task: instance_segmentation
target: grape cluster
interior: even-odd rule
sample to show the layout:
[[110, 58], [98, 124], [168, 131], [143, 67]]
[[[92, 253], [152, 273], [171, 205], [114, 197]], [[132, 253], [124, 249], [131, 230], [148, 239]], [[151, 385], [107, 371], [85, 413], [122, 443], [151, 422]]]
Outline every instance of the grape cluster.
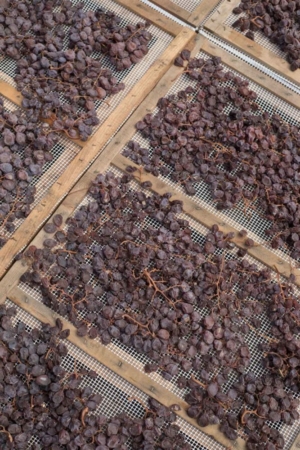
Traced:
[[242, 32], [246, 32], [246, 36], [255, 41], [255, 32], [260, 31], [283, 51], [287, 54], [287, 59], [290, 64], [291, 71], [294, 71], [300, 68], [300, 25], [299, 21], [300, 13], [300, 4], [299, 0], [261, 0], [257, 1], [251, 0], [241, 0], [240, 5], [232, 10], [234, 14], [244, 14], [233, 23], [233, 27], [239, 28]]
[[210, 424], [220, 424], [220, 429], [229, 439], [234, 440], [238, 437], [238, 430], [242, 428], [247, 441], [246, 446], [247, 450], [272, 450], [284, 448], [284, 440], [282, 434], [274, 427], [270, 427], [271, 423], [283, 423], [291, 426], [299, 417], [297, 410], [300, 402], [283, 388], [284, 384], [278, 376], [266, 375], [259, 377], [255, 376], [251, 371], [245, 375], [241, 375], [236, 383], [225, 393], [222, 389], [222, 380], [217, 379], [202, 387], [196, 380], [189, 380], [185, 383], [191, 388], [186, 398], [190, 406], [187, 411], [189, 416], [195, 418], [200, 426], [206, 426]]
[[28, 0], [12, 2], [5, 8], [0, 8], [0, 53], [16, 60], [17, 66], [15, 81], [24, 98], [22, 104], [27, 109], [29, 120], [46, 119], [56, 131], [63, 131], [69, 138], [85, 140], [91, 135], [93, 127], [99, 123], [96, 111], [97, 102], [116, 94], [125, 88], [124, 83], [119, 83], [111, 70], [95, 56], [95, 52], [106, 55], [117, 70], [122, 71], [137, 63], [146, 55], [151, 35], [147, 30], [149, 23], [140, 23], [121, 26], [121, 19], [114, 14], [100, 9], [94, 11], [85, 11], [81, 3], [74, 5], [70, 0], [56, 1], [32, 2]]
[[[84, 450], [103, 450], [117, 448], [121, 450], [138, 449], [153, 450], [159, 446], [166, 449], [190, 449], [179, 429], [175, 424], [176, 416], [174, 412], [151, 398], [148, 406], [144, 406], [144, 418], [129, 417], [125, 412], [113, 417], [108, 417], [99, 413], [98, 408], [102, 400], [102, 396], [93, 392], [90, 386], [83, 386], [82, 379], [98, 377], [96, 372], [82, 369], [78, 372], [75, 366], [74, 373], [67, 373], [61, 364], [68, 353], [68, 349], [62, 341], [68, 337], [70, 330], [63, 330], [61, 321], [57, 318], [56, 325], [42, 324], [41, 328], [28, 329], [24, 323], [15, 320], [16, 309], [0, 305], [0, 399], [1, 403], [0, 420], [0, 447], [8, 450], [27, 449], [30, 441], [32, 449], [62, 449], [75, 450], [80, 448]], [[33, 436], [38, 443], [32, 442]]]
[[[1, 202], [0, 207], [0, 225], [10, 233], [15, 229], [14, 220], [26, 217], [30, 211], [30, 204], [34, 202], [35, 187], [31, 185], [31, 181], [42, 173], [43, 166], [53, 158], [50, 151], [58, 138], [55, 133], [51, 132], [46, 124], [42, 125], [34, 121], [29, 121], [23, 113], [19, 110], [10, 112], [5, 109], [2, 98], [0, 101], [0, 198]], [[0, 247], [5, 243], [6, 238], [3, 234], [0, 239]]]
[[220, 58], [216, 57], [207, 60], [201, 59], [189, 59], [189, 54], [185, 51], [174, 61], [178, 65], [186, 65], [187, 76], [196, 82], [194, 86], [189, 86], [184, 90], [159, 100], [157, 114], [147, 114], [135, 127], [149, 143], [149, 148], [143, 148], [135, 140], [129, 143], [123, 154], [155, 175], [167, 176], [183, 187], [188, 195], [196, 194], [195, 183], [203, 181], [208, 184], [213, 199], [218, 209], [240, 208], [246, 215], [255, 209], [272, 224], [264, 231], [271, 237], [271, 246], [276, 249], [285, 246], [289, 249], [293, 258], [300, 257], [300, 206], [298, 201], [300, 193], [300, 158], [298, 150], [300, 143], [300, 129], [283, 122], [278, 114], [271, 116], [266, 112], [261, 113], [255, 99], [257, 94], [249, 89], [248, 82], [230, 72], [223, 69]]

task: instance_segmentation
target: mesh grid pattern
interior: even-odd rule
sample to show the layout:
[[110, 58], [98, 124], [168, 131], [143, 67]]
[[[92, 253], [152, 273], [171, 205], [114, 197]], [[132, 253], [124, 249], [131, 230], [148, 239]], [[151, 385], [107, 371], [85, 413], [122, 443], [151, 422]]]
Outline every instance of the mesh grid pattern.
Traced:
[[139, 0], [143, 3], [150, 7], [150, 8], [155, 10], [159, 12], [165, 16], [182, 25], [183, 26], [190, 28], [196, 28], [192, 25], [190, 25], [185, 22], [179, 18], [175, 16], [172, 15], [172, 14], [155, 4], [150, 0]]
[[[42, 174], [38, 176], [35, 176], [29, 184], [36, 187], [36, 191], [34, 203], [31, 204], [31, 210], [40, 202], [50, 188], [58, 179], [62, 174], [68, 165], [74, 158], [80, 150], [80, 147], [70, 140], [61, 135], [58, 142], [53, 147], [50, 152], [53, 156], [52, 161], [46, 163], [43, 168]], [[15, 105], [4, 98], [4, 106], [7, 111], [14, 111], [18, 109]], [[0, 225], [0, 234], [7, 237], [12, 236], [14, 232], [10, 233], [2, 227]], [[25, 219], [19, 219], [14, 221], [16, 229], [22, 224]], [[0, 200], [0, 204], [4, 201]]]
[[[87, 377], [83, 377], [82, 386], [92, 386], [93, 391], [101, 394], [103, 399], [95, 414], [100, 413], [111, 416], [124, 412], [133, 417], [143, 417], [144, 413], [143, 405], [147, 403], [148, 396], [106, 367], [67, 340], [64, 341], [70, 354], [63, 358], [62, 365], [67, 372], [73, 372], [75, 360], [76, 362], [76, 368], [84, 367], [97, 373], [98, 377], [94, 379]], [[176, 422], [185, 436], [186, 441], [191, 445], [192, 450], [205, 450], [207, 449], [220, 450], [224, 447], [214, 441], [196, 428], [192, 426], [182, 419], [178, 417]], [[14, 306], [17, 310], [17, 314], [14, 319], [14, 322], [23, 322], [30, 328], [40, 328], [40, 322], [31, 315], [21, 308], [16, 306], [12, 301], [6, 300], [5, 304], [8, 308]], [[31, 444], [37, 442], [33, 437]]]
[[[270, 41], [260, 30], [254, 32], [255, 38], [255, 42], [256, 42], [265, 48], [271, 51], [281, 58], [285, 59], [286, 55], [285, 52], [281, 51], [279, 47], [275, 44]], [[240, 18], [245, 17], [246, 17], [246, 14], [242, 13], [243, 14], [238, 15], [231, 13], [228, 18], [224, 21], [224, 24], [232, 28], [233, 23]], [[247, 31], [243, 32], [242, 33], [239, 29], [238, 32], [245, 35]], [[236, 27], [235, 30], [237, 30]]]
[[[264, 312], [259, 317], [261, 324], [258, 335], [254, 330], [250, 331], [245, 340], [249, 347], [251, 354], [251, 364], [247, 371], [251, 370], [258, 376], [266, 373], [261, 364], [261, 354], [257, 349], [257, 344], [263, 342], [265, 343], [270, 335], [270, 324], [268, 318]], [[124, 345], [116, 339], [113, 339], [111, 344], [107, 345], [109, 349], [132, 365], [138, 370], [143, 371], [144, 365], [151, 361], [148, 357], [143, 354], [138, 352], [132, 347], [128, 347]], [[180, 370], [178, 375], [170, 381], [165, 380], [159, 373], [153, 373], [149, 374], [150, 378], [159, 383], [179, 397], [184, 398], [186, 391], [178, 388], [176, 381], [180, 376], [187, 376], [186, 372]], [[284, 436], [286, 443], [285, 449], [288, 449], [299, 432], [299, 424], [295, 423], [292, 427], [286, 426], [282, 424], [268, 424], [272, 426], [280, 429]], [[204, 243], [204, 237], [208, 230], [182, 213], [181, 218], [188, 220], [192, 229], [193, 240], [201, 245]], [[30, 287], [24, 283], [20, 283], [19, 287], [25, 292], [39, 301], [43, 300], [38, 290]], [[225, 386], [225, 390], [229, 389], [232, 384], [236, 381], [236, 374], [231, 374], [228, 381]], [[237, 249], [224, 252], [226, 259], [233, 258]], [[257, 265], [260, 270], [264, 265], [259, 264], [253, 258], [248, 257], [249, 262]], [[87, 196], [77, 208], [74, 213], [83, 205], [88, 204], [89, 198]], [[135, 182], [131, 182], [131, 190], [140, 189], [139, 185]], [[122, 175], [117, 169], [110, 167], [109, 171], [114, 172], [116, 176]], [[198, 372], [193, 369], [188, 372], [189, 375], [193, 374], [196, 379]], [[198, 310], [203, 317], [209, 312], [204, 309]], [[157, 224], [149, 218], [147, 222], [156, 227]], [[106, 299], [105, 293], [101, 298], [102, 301], [105, 305]], [[95, 286], [98, 283], [94, 277], [91, 281]], [[81, 317], [84, 318], [87, 312], [81, 311]], [[274, 281], [278, 280], [274, 272]], [[218, 449], [213, 445], [212, 450]], [[215, 252], [220, 254], [220, 249]]]
[[[193, 183], [196, 190], [196, 194], [190, 198], [194, 201], [201, 207], [210, 211], [220, 220], [229, 224], [237, 229], [248, 229], [248, 236], [258, 243], [262, 244], [271, 249], [270, 242], [272, 238], [265, 235], [265, 229], [270, 228], [271, 222], [260, 217], [262, 213], [254, 202], [255, 210], [250, 210], [246, 216], [243, 211], [243, 204], [241, 201], [235, 208], [228, 210], [218, 211], [212, 198], [209, 187], [204, 181]], [[292, 125], [300, 126], [300, 119], [298, 109], [281, 100], [273, 94], [255, 83], [250, 81], [248, 86], [259, 95], [256, 100], [259, 106], [261, 111], [267, 111], [271, 115], [275, 113], [280, 115], [284, 121]], [[196, 82], [190, 79], [186, 75], [182, 75], [173, 85], [166, 95], [176, 94], [179, 91], [184, 89], [188, 86], [195, 86]], [[168, 166], [170, 171], [168, 176], [159, 176], [159, 178], [183, 194], [186, 195], [182, 187], [171, 180], [172, 168]], [[150, 148], [148, 141], [137, 132], [131, 139], [137, 142], [144, 148], [148, 148], [151, 154], [153, 149]], [[277, 250], [272, 249], [273, 253], [290, 263], [290, 252], [284, 248]], [[241, 78], [247, 81], [247, 78], [223, 64], [224, 70], [229, 70]], [[201, 58], [208, 59], [208, 55], [201, 51], [197, 56]], [[157, 108], [152, 113], [159, 112]], [[224, 86], [229, 85], [228, 81]]]
[[[132, 88], [142, 77], [172, 41], [173, 37], [152, 24], [148, 29], [153, 36], [148, 46], [150, 51], [143, 57], [141, 62], [133, 66], [129, 69], [120, 72], [116, 70], [107, 57], [95, 52], [91, 56], [103, 62], [104, 66], [110, 69], [119, 82], [125, 83], [125, 89], [103, 101], [97, 101], [96, 104], [97, 115], [100, 121], [99, 126], [92, 129], [94, 133], [121, 102]], [[96, 10], [100, 7], [106, 11], [114, 12], [117, 16], [121, 18], [121, 23], [123, 26], [130, 23], [135, 24], [146, 20], [122, 7], [111, 0], [89, 0], [84, 2], [84, 9], [89, 10]], [[0, 78], [14, 86], [16, 85], [13, 79], [16, 68], [16, 62], [7, 56], [1, 62]], [[73, 3], [80, 3], [80, 0], [73, 0]]]
[[[273, 43], [259, 30], [254, 32], [255, 38], [255, 42], [262, 46], [263, 47], [271, 51], [278, 56], [284, 59], [286, 59], [286, 53], [281, 50], [277, 45]], [[239, 15], [233, 14], [232, 11], [228, 17], [222, 17], [223, 21], [221, 22], [225, 25], [229, 26], [230, 28], [234, 28], [234, 30], [244, 35], [246, 34], [248, 30], [247, 29], [244, 33], [238, 29], [233, 27], [233, 23], [241, 17], [245, 17], [245, 14], [243, 13]], [[207, 17], [207, 21], [209, 19], [212, 14], [211, 14]], [[221, 4], [226, 1], [228, 0], [222, 0]], [[232, 6], [232, 10], [236, 5], [237, 7], [237, 4]], [[216, 11], [216, 7], [214, 11]], [[249, 42], [251, 41], [249, 38]]]
[[[220, 38], [216, 36], [204, 29], [200, 29], [200, 34], [204, 36], [211, 41], [227, 51], [232, 54], [238, 57], [260, 71], [266, 74], [273, 79], [279, 82], [283, 85], [287, 87], [291, 90], [300, 95], [300, 88], [282, 76], [274, 72], [267, 67], [255, 60], [251, 58], [244, 52], [240, 49], [238, 50], [231, 45], [227, 43]], [[215, 12], [213, 11], [210, 16]], [[208, 16], [207, 20], [210, 18]]]

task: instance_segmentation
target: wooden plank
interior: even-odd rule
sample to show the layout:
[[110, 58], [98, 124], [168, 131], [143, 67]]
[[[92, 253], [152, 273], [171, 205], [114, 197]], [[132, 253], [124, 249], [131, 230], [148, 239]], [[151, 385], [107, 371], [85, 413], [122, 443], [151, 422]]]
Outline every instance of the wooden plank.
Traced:
[[208, 15], [218, 4], [221, 0], [202, 0], [199, 5], [195, 8], [188, 18], [188, 22], [192, 24], [197, 27], [202, 23], [202, 22]]
[[169, 18], [165, 16], [156, 10], [155, 10], [146, 4], [138, 0], [113, 0], [117, 3], [125, 7], [129, 10], [142, 17], [143, 18], [148, 20], [158, 27], [162, 29], [173, 36], [175, 36], [181, 32], [182, 26], [176, 22]]
[[300, 448], [300, 433], [299, 433], [295, 440], [290, 448], [290, 450], [299, 450]]
[[204, 26], [208, 31], [212, 32], [217, 36], [234, 46], [239, 48], [250, 56], [256, 59], [270, 69], [277, 72], [282, 76], [286, 78], [293, 83], [300, 84], [300, 70], [293, 72], [290, 69], [290, 64], [284, 59], [277, 55], [272, 51], [264, 47], [256, 42], [249, 39], [241, 33], [230, 27], [224, 24], [225, 20], [231, 13], [234, 7], [240, 3], [240, 0], [233, 0], [229, 1], [224, 1]]
[[219, 430], [218, 425], [210, 425], [204, 428], [199, 426], [195, 420], [190, 418], [186, 412], [188, 405], [185, 401], [152, 379], [146, 374], [137, 369], [118, 356], [108, 348], [96, 341], [90, 339], [77, 336], [76, 328], [72, 324], [20, 289], [16, 287], [9, 293], [8, 298], [40, 321], [54, 325], [57, 317], [61, 319], [65, 328], [70, 329], [69, 341], [93, 358], [142, 391], [149, 396], [153, 397], [165, 406], [169, 407], [175, 404], [180, 405], [180, 411], [176, 411], [177, 415], [227, 448], [231, 446], [238, 450], [246, 450], [246, 445], [245, 441], [239, 438], [234, 442], [228, 440]]
[[[35, 235], [41, 226], [57, 205], [71, 189], [109, 139], [117, 130], [120, 126], [145, 98], [150, 91], [154, 88], [160, 79], [167, 71], [173, 63], [174, 58], [181, 50], [187, 46], [189, 42], [195, 39], [195, 33], [191, 30], [187, 28], [183, 28], [179, 34], [172, 42], [159, 58], [155, 61], [146, 73], [132, 89], [106, 120], [69, 165], [68, 168], [52, 186], [42, 200], [24, 221], [0, 251], [0, 277], [3, 275], [11, 263], [13, 258]], [[109, 161], [111, 156], [106, 152], [106, 157]]]
[[188, 17], [189, 19], [190, 14], [188, 11], [176, 4], [171, 0], [151, 0], [151, 3], [153, 3], [161, 8], [177, 17], [182, 20], [188, 22]]
[[277, 81], [240, 59], [236, 56], [219, 47], [215, 44], [207, 40], [205, 40], [202, 46], [202, 50], [212, 56], [219, 56], [222, 58], [222, 62], [238, 72], [242, 75], [245, 76], [254, 82], [296, 108], [300, 108], [300, 96], [289, 89]]

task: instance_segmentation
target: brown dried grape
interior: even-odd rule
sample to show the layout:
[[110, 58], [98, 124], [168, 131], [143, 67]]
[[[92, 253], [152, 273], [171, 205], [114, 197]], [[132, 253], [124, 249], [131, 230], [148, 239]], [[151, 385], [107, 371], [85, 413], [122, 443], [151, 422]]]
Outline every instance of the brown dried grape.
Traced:
[[238, 28], [243, 32], [250, 29], [245, 35], [252, 40], [255, 40], [255, 34], [258, 30], [266, 36], [274, 44], [278, 46], [280, 50], [286, 53], [287, 59], [290, 64], [290, 69], [295, 72], [300, 66], [300, 52], [299, 25], [300, 7], [299, 2], [293, 1], [288, 2], [284, 0], [272, 2], [268, 0], [259, 0], [254, 3], [250, 0], [241, 0], [240, 6], [234, 8], [232, 12], [237, 15], [244, 14], [233, 23], [233, 27]]

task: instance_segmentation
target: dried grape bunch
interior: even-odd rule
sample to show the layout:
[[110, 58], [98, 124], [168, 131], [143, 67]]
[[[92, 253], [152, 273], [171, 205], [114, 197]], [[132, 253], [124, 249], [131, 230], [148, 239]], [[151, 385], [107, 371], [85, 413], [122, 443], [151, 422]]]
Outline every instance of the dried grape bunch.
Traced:
[[[196, 81], [196, 85], [188, 87], [184, 90], [159, 100], [157, 114], [147, 114], [135, 127], [149, 143], [149, 147], [143, 149], [138, 142], [131, 141], [122, 153], [156, 176], [166, 176], [183, 187], [188, 195], [196, 195], [196, 183], [203, 181], [208, 184], [213, 199], [218, 209], [240, 208], [246, 215], [257, 209], [264, 218], [270, 221], [270, 225], [266, 230], [266, 234], [272, 236], [271, 244], [273, 248], [287, 247], [295, 259], [300, 256], [300, 228], [299, 224], [300, 208], [299, 202], [300, 188], [300, 178], [299, 174], [300, 158], [298, 150], [300, 143], [300, 128], [286, 124], [276, 113], [271, 118], [267, 112], [260, 113], [258, 105], [254, 101], [256, 94], [248, 88], [248, 82], [221, 67], [220, 58], [206, 59], [191, 59], [186, 67], [187, 76]], [[176, 64], [185, 64], [182, 53]]]
[[[30, 121], [19, 109], [12, 112], [6, 110], [4, 106], [3, 99], [0, 99], [0, 133], [1, 131], [0, 143], [0, 226], [9, 232], [13, 231], [15, 227], [14, 224], [15, 220], [26, 217], [30, 211], [30, 205], [34, 202], [35, 188], [31, 182], [42, 173], [43, 166], [53, 158], [51, 151], [58, 138], [49, 128], [47, 124], [42, 125], [35, 121]], [[0, 242], [1, 247], [5, 242], [5, 237], [1, 235]]]
[[152, 36], [147, 29], [150, 25], [149, 21], [144, 23], [140, 22], [135, 25], [129, 24], [123, 27], [120, 23], [121, 21], [117, 16], [112, 13], [105, 13], [100, 9], [95, 12], [91, 11], [86, 12], [82, 10], [74, 16], [74, 25], [70, 31], [70, 40], [71, 48], [75, 47], [82, 49], [89, 55], [94, 51], [108, 55], [110, 62], [120, 71], [128, 69], [134, 64], [138, 64], [148, 52], [148, 46]]
[[[82, 4], [73, 5], [70, 1], [56, 2], [30, 2], [25, 0], [19, 3], [16, 9], [13, 5], [0, 9], [0, 53], [17, 60], [16, 83], [24, 98], [22, 104], [27, 110], [29, 119], [46, 119], [56, 131], [63, 131], [69, 138], [85, 140], [92, 134], [92, 128], [100, 123], [95, 110], [100, 101], [118, 93], [125, 88], [124, 83], [119, 83], [113, 73], [99, 58], [99, 52], [109, 56], [110, 62], [119, 70], [124, 70], [141, 61], [148, 51], [148, 45], [152, 36], [146, 29], [150, 23], [121, 26], [120, 20], [115, 14], [99, 9], [95, 11], [84, 11]], [[59, 5], [58, 13], [52, 10]]]
[[16, 80], [18, 88], [23, 95], [22, 106], [27, 110], [29, 117], [40, 118], [49, 120], [53, 130], [65, 132], [69, 138], [87, 140], [92, 133], [93, 127], [100, 123], [96, 113], [96, 101], [105, 99], [109, 95], [116, 94], [125, 87], [124, 83], [119, 83], [110, 70], [103, 68], [100, 62], [86, 55], [83, 50], [68, 50], [64, 51], [53, 52], [41, 50], [35, 55], [36, 62], [31, 62], [31, 56], [18, 61]]
[[246, 449], [251, 450], [275, 450], [284, 448], [284, 439], [281, 433], [274, 427], [270, 426], [272, 424], [283, 423], [287, 425], [291, 425], [300, 418], [297, 409], [300, 400], [295, 399], [292, 394], [285, 390], [282, 380], [278, 377], [273, 375], [255, 376], [251, 371], [245, 375], [241, 375], [236, 383], [234, 383], [227, 393], [222, 392], [222, 380], [214, 379], [204, 386], [196, 380], [188, 380], [186, 384], [190, 387], [190, 391], [185, 398], [190, 405], [187, 411], [189, 416], [195, 418], [200, 426], [206, 426], [210, 424], [220, 424], [220, 429], [230, 440], [234, 440], [238, 437], [238, 433], [241, 429], [246, 440]]
[[239, 28], [243, 32], [247, 31], [246, 36], [255, 41], [255, 32], [259, 31], [265, 35], [270, 41], [278, 46], [281, 50], [287, 54], [287, 59], [290, 64], [291, 70], [296, 71], [300, 66], [300, 28], [299, 24], [300, 8], [300, 1], [289, 1], [285, 0], [277, 1], [261, 0], [257, 1], [247, 0], [241, 0], [239, 6], [233, 9], [233, 14], [243, 14], [233, 23], [233, 27]]
[[16, 314], [15, 308], [7, 308], [1, 305], [0, 310], [1, 323], [0, 328], [0, 373], [1, 383], [0, 440], [1, 448], [10, 449], [25, 449], [32, 436], [36, 436], [44, 448], [51, 448], [61, 440], [63, 435], [67, 442], [78, 440], [84, 429], [84, 418], [88, 412], [92, 412], [96, 410], [101, 401], [101, 396], [92, 392], [91, 388], [81, 386], [82, 375], [89, 375], [86, 370], [72, 374], [67, 373], [61, 365], [63, 358], [69, 353], [62, 340], [67, 338], [70, 330], [63, 330], [61, 321], [57, 319], [55, 327], [43, 324], [40, 330], [35, 328], [28, 331], [24, 323], [19, 321], [14, 325], [13, 319]]
[[45, 231], [54, 235], [44, 240], [44, 249], [30, 248], [24, 254], [31, 268], [22, 276], [22, 281], [40, 289], [45, 303], [71, 321], [77, 327], [79, 335], [99, 336], [105, 345], [116, 339], [148, 356], [152, 362], [144, 368], [149, 372], [161, 369], [164, 377], [170, 379], [178, 374], [180, 368], [188, 372], [192, 369], [199, 371], [206, 365], [206, 372], [223, 371], [226, 377], [231, 370], [242, 374], [250, 363], [250, 351], [244, 339], [251, 329], [260, 328], [260, 316], [265, 309], [266, 298], [273, 286], [269, 270], [258, 270], [257, 266], [239, 258], [226, 259], [222, 251], [232, 249], [232, 234], [224, 235], [215, 225], [205, 238], [203, 247], [194, 240], [188, 222], [177, 217], [182, 210], [181, 202], [170, 200], [170, 195], [155, 195], [147, 196], [142, 191], [131, 192], [128, 182], [131, 178], [127, 175], [120, 179], [110, 173], [97, 176], [90, 189], [91, 201], [79, 209], [73, 218], [69, 218], [66, 230], [62, 229], [62, 216], [55, 216], [52, 223], [45, 224]]
[[63, 367], [64, 358], [68, 355], [68, 349], [62, 341], [68, 337], [70, 330], [63, 330], [61, 321], [57, 318], [56, 325], [42, 324], [41, 328], [28, 329], [24, 323], [15, 319], [16, 309], [0, 305], [0, 377], [1, 381], [0, 396], [1, 401], [0, 422], [0, 447], [9, 450], [26, 449], [33, 437], [39, 442], [30, 445], [34, 449], [70, 449], [102, 450], [114, 448], [125, 449], [151, 449], [154, 442], [164, 448], [177, 449], [179, 444], [183, 450], [190, 449], [179, 429], [174, 423], [176, 419], [175, 413], [154, 400], [149, 399], [149, 406], [143, 405], [145, 413], [143, 418], [131, 417], [124, 413], [111, 417], [100, 414], [98, 409], [103, 397], [95, 392], [85, 382], [96, 377], [98, 373], [84, 369], [77, 370], [75, 365], [74, 373], [68, 373]]
[[277, 342], [272, 342], [269, 344], [261, 345], [261, 348], [265, 353], [264, 365], [270, 370], [280, 376], [284, 382], [285, 386], [295, 392], [300, 393], [300, 340], [294, 337], [289, 340], [281, 340]]

